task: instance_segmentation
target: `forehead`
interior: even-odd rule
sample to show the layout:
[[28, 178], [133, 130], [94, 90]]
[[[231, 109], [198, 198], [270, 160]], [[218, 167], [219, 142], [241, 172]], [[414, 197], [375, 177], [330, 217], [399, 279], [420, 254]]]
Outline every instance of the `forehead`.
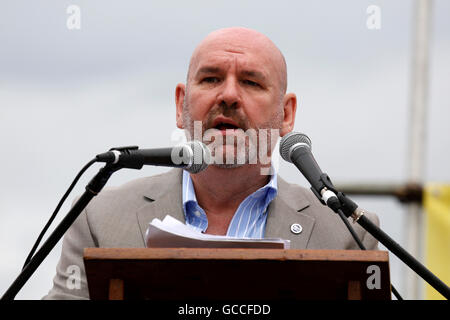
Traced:
[[215, 39], [211, 41], [206, 41], [199, 46], [195, 51], [191, 60], [191, 71], [195, 74], [199, 70], [206, 66], [225, 66], [230, 63], [236, 63], [239, 68], [256, 70], [262, 72], [269, 77], [276, 76], [280, 68], [280, 59], [277, 51], [268, 44], [261, 41], [257, 41], [250, 39], [241, 39]]

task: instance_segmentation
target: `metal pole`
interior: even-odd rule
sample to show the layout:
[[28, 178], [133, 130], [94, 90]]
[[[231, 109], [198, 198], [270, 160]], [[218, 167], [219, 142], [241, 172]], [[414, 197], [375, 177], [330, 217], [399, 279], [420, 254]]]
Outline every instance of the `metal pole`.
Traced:
[[[431, 10], [432, 0], [415, 0], [415, 10], [412, 59], [412, 67], [410, 89], [410, 124], [408, 164], [408, 179], [410, 183], [415, 183], [422, 184], [424, 177], [424, 164], [426, 149], [426, 133], [428, 81], [429, 40], [431, 20]], [[421, 206], [417, 204], [410, 204], [408, 207], [406, 226], [407, 247], [409, 252], [420, 261], [423, 261], [423, 252], [422, 248], [424, 240], [423, 229], [423, 220]], [[415, 273], [408, 269], [405, 271], [405, 285], [407, 298], [414, 299], [419, 299], [423, 298], [423, 289], [424, 283]]]
[[390, 182], [372, 183], [368, 182], [364, 183], [342, 183], [336, 182], [335, 185], [336, 189], [346, 194], [353, 195], [357, 195], [377, 197], [394, 197], [402, 203], [406, 204], [411, 203], [422, 204], [423, 192], [423, 186], [415, 183], [388, 183]]

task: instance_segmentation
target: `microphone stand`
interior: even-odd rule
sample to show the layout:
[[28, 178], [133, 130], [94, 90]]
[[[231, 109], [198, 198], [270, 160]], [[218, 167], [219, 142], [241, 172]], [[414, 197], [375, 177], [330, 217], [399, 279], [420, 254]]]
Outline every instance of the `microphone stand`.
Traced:
[[86, 187], [85, 191], [82, 195], [76, 202], [65, 217], [56, 228], [42, 246], [23, 269], [19, 275], [4, 294], [0, 300], [13, 300], [17, 294], [35, 271], [62, 237], [91, 200], [100, 192], [114, 172], [121, 169], [123, 167], [112, 164], [108, 164], [99, 170], [99, 171], [89, 183]]
[[[404, 249], [388, 235], [366, 217], [364, 215], [364, 211], [357, 210], [358, 206], [349, 198], [344, 194], [336, 190], [332, 184], [330, 178], [325, 173], [320, 176], [320, 179], [327, 189], [332, 191], [337, 194], [339, 204], [330, 209], [336, 212], [341, 209], [347, 218], [351, 216], [355, 222], [356, 222], [394, 254], [441, 294], [447, 299], [450, 299], [450, 288], [422, 264]], [[325, 204], [319, 192], [311, 188], [313, 192], [323, 204]]]

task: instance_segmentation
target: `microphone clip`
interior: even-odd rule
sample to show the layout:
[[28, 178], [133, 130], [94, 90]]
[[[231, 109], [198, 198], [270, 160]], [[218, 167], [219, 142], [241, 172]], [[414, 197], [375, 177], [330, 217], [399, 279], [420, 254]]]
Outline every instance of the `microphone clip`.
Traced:
[[327, 204], [323, 198], [321, 193], [322, 193], [324, 189], [329, 190], [337, 194], [338, 192], [332, 183], [330, 178], [327, 173], [322, 173], [319, 178], [319, 180], [322, 184], [321, 189], [317, 190], [313, 187], [311, 187], [311, 189], [314, 194], [319, 200], [323, 205], [327, 205]]
[[321, 202], [322, 204], [327, 206], [331, 208], [336, 214], [340, 209], [347, 218], [351, 216], [355, 221], [360, 217], [355, 217], [355, 213], [358, 207], [355, 202], [354, 202], [343, 193], [338, 191], [334, 186], [331, 181], [330, 177], [325, 173], [321, 173], [319, 180], [322, 184], [321, 190], [317, 190], [311, 186], [312, 191]]
[[[346, 217], [352, 217], [355, 223], [363, 213], [358, 212], [358, 208], [357, 204], [350, 199], [347, 195], [337, 190], [332, 183], [330, 178], [325, 172], [320, 175], [319, 181], [323, 184], [323, 188], [319, 191], [312, 187], [311, 188], [312, 191], [322, 204], [330, 207], [333, 211], [337, 213], [340, 208]], [[323, 193], [327, 191], [331, 191], [337, 196], [329, 198], [327, 202], [324, 200]]]

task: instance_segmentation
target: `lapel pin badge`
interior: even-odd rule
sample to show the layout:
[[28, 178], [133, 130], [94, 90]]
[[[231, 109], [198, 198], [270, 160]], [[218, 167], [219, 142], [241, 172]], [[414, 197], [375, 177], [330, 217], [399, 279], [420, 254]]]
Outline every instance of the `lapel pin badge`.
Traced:
[[302, 231], [302, 226], [299, 224], [297, 223], [293, 223], [295, 224], [292, 224], [290, 228], [292, 233], [296, 234], [300, 234]]

